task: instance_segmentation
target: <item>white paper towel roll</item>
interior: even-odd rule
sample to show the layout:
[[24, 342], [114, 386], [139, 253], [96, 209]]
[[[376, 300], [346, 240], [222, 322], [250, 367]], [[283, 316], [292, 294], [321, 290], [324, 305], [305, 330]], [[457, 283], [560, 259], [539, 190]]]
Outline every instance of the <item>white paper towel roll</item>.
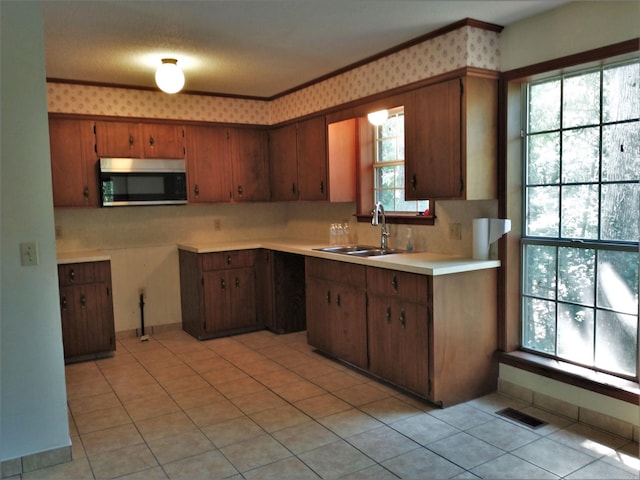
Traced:
[[488, 259], [489, 251], [489, 218], [477, 218], [473, 220], [473, 259], [482, 260]]
[[511, 219], [477, 218], [473, 220], [473, 259], [482, 260], [488, 260], [490, 245], [511, 230]]

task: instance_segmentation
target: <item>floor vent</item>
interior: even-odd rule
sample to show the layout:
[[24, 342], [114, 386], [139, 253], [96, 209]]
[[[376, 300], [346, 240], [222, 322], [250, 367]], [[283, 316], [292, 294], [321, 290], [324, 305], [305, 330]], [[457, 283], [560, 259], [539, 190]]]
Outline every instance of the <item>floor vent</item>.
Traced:
[[548, 424], [547, 423], [539, 419], [519, 411], [512, 408], [506, 408], [495, 413], [515, 421], [524, 425], [531, 428], [536, 429], [541, 427]]

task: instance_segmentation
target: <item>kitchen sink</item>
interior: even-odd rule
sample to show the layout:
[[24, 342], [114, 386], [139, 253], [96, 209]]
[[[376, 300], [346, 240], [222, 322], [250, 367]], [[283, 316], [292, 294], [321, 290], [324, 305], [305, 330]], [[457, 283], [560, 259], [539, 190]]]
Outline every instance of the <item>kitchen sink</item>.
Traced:
[[318, 248], [314, 250], [331, 253], [335, 253], [348, 255], [365, 257], [386, 255], [391, 254], [403, 253], [403, 250], [390, 248], [384, 249], [377, 247], [366, 245], [349, 245], [345, 246], [334, 246]]

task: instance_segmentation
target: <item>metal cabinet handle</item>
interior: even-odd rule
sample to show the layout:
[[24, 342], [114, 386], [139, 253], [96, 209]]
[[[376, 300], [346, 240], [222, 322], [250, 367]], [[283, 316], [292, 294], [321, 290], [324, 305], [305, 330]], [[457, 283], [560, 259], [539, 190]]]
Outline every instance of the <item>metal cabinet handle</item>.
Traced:
[[61, 300], [61, 308], [64, 310], [66, 310], [67, 306], [67, 301], [66, 296], [63, 296]]
[[232, 258], [229, 254], [227, 257], [227, 265], [231, 265], [232, 261]]
[[331, 293], [329, 289], [327, 292], [326, 299], [327, 297], [327, 303], [330, 304], [331, 302]]
[[89, 190], [88, 186], [85, 186], [83, 191], [83, 195], [86, 200], [89, 196]]
[[391, 308], [389, 307], [387, 307], [385, 314], [386, 319], [389, 324], [392, 322]]
[[85, 295], [83, 293], [80, 298], [80, 304], [82, 309], [86, 308], [86, 306], [87, 300]]
[[200, 190], [199, 191], [199, 186], [197, 183], [194, 187], [194, 194], [197, 196], [199, 196]]
[[69, 273], [69, 277], [70, 283], [74, 283], [75, 281], [75, 273], [74, 269], [71, 269]]
[[398, 281], [396, 276], [394, 275], [392, 280], [391, 283], [392, 286], [395, 294], [396, 293], [398, 292]]
[[149, 141], [150, 146], [154, 146], [155, 141], [153, 136], [150, 136]]
[[403, 329], [406, 327], [406, 319], [404, 309], [402, 309], [400, 315], [400, 322]]
[[235, 284], [236, 288], [239, 288], [240, 286], [240, 281], [238, 277], [236, 277], [235, 280]]
[[411, 175], [411, 185], [413, 190], [415, 191], [417, 187], [417, 177], [415, 173]]
[[221, 289], [225, 289], [226, 287], [226, 283], [224, 279], [222, 277], [221, 282]]
[[241, 185], [239, 185], [237, 189], [239, 195], [242, 196], [243, 194], [243, 189]]
[[324, 193], [324, 181], [321, 181], [320, 184], [320, 192], [323, 193]]
[[336, 304], [339, 308], [341, 305], [341, 298], [339, 293], [336, 297]]
[[134, 145], [134, 139], [133, 135], [130, 135], [129, 138], [129, 143], [130, 147], [133, 147]]

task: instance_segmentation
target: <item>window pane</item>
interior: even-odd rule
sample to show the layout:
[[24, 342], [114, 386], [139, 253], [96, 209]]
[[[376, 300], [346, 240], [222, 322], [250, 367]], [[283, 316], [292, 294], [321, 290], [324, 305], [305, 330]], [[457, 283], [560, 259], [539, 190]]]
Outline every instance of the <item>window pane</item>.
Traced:
[[379, 142], [379, 146], [378, 161], [380, 162], [391, 161], [395, 161], [397, 158], [397, 147], [395, 138], [390, 138], [383, 141]]
[[524, 292], [529, 295], [551, 299], [555, 299], [556, 279], [556, 248], [552, 246], [524, 245], [524, 251], [525, 269], [526, 275], [524, 279]]
[[603, 71], [603, 121], [608, 122], [632, 119], [640, 117], [640, 64], [635, 63], [607, 69]]
[[560, 137], [558, 132], [533, 135], [529, 136], [528, 149], [527, 184], [555, 184], [559, 182], [560, 160]]
[[598, 239], [598, 189], [597, 185], [578, 185], [576, 186], [566, 186], [562, 188], [562, 219], [561, 238], [584, 239]]
[[536, 236], [557, 237], [559, 232], [559, 219], [558, 215], [559, 207], [559, 187], [530, 187], [526, 189], [527, 191], [527, 235]]
[[537, 132], [558, 129], [560, 126], [560, 88], [561, 84], [559, 80], [554, 80], [546, 82], [531, 85], [530, 90], [529, 115], [529, 132]]
[[388, 189], [382, 190], [376, 190], [376, 202], [381, 202], [386, 212], [387, 211], [393, 211], [394, 205], [394, 190]]
[[637, 242], [640, 237], [640, 216], [639, 212], [640, 200], [640, 186], [637, 182], [630, 184], [611, 184], [602, 186], [602, 207], [601, 236], [603, 240], [615, 240]]
[[640, 125], [637, 121], [632, 123], [608, 125], [603, 127], [602, 136], [602, 177], [604, 181], [629, 180], [637, 180], [640, 176]]
[[387, 167], [375, 167], [375, 188], [393, 188], [395, 184], [395, 167], [391, 166]]
[[631, 314], [637, 314], [638, 308], [638, 252], [610, 251], [601, 251], [598, 255], [598, 274], [597, 303], [598, 307], [605, 308]]
[[565, 131], [563, 135], [562, 158], [562, 183], [591, 182], [598, 181], [599, 177], [599, 127], [592, 128], [580, 129]]
[[563, 127], [566, 128], [577, 126], [598, 124], [600, 121], [600, 72], [594, 72], [592, 73], [579, 75], [571, 77], [565, 79], [563, 91]]
[[400, 165], [395, 166], [395, 184], [396, 188], [398, 188], [402, 189], [402, 197], [404, 198], [405, 177], [405, 173], [404, 164]]
[[551, 354], [555, 354], [555, 303], [552, 301], [540, 300], [526, 297], [523, 299], [524, 305], [523, 346], [538, 351]]
[[593, 365], [594, 361], [594, 312], [592, 308], [586, 308], [574, 305], [560, 303], [558, 306], [558, 355], [566, 359], [588, 365]]
[[589, 249], [568, 248], [564, 247], [558, 249], [558, 269], [559, 275], [558, 296], [559, 300], [591, 306], [594, 306], [595, 250]]
[[596, 314], [596, 364], [601, 368], [613, 372], [634, 376], [636, 371], [637, 357], [637, 349], [636, 345], [638, 320], [637, 316], [598, 310]]

